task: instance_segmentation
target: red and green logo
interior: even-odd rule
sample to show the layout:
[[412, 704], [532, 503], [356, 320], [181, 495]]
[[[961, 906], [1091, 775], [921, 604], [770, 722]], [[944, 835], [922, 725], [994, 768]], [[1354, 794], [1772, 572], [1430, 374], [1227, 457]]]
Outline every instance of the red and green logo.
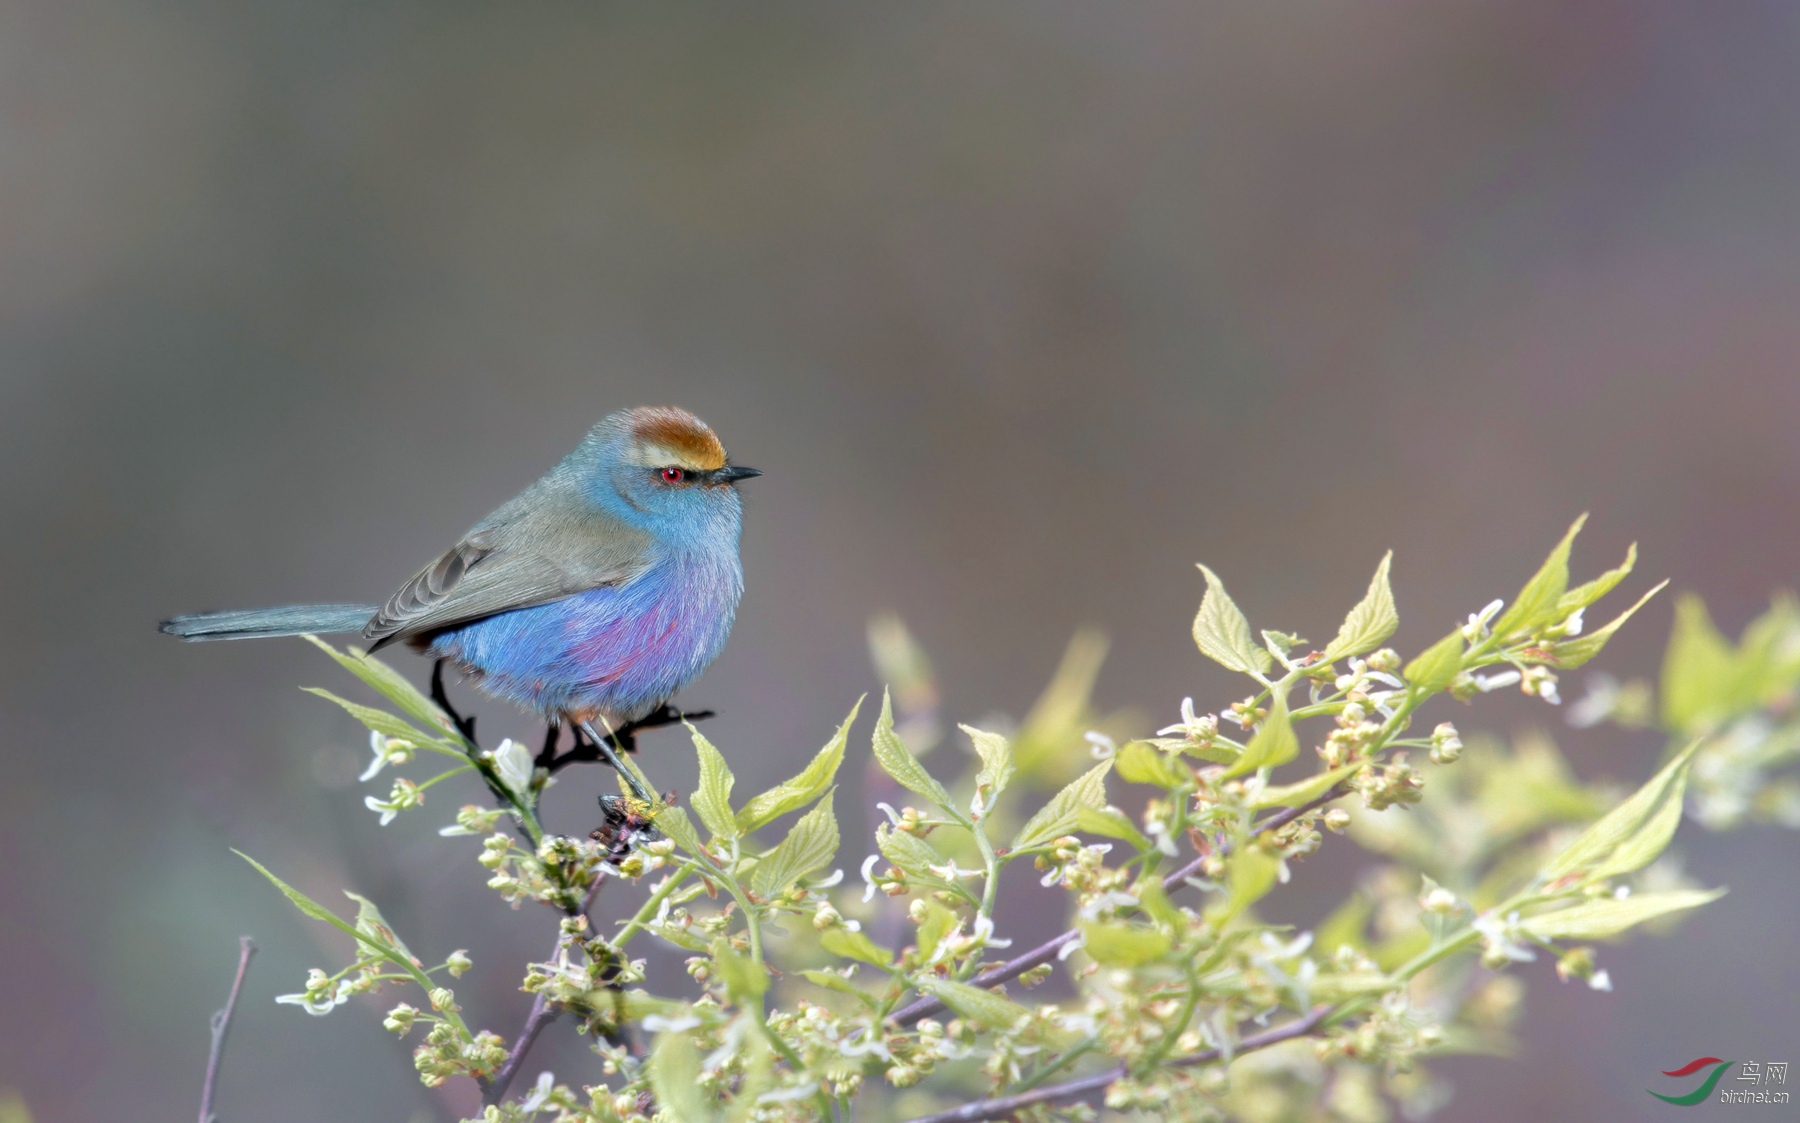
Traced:
[[1708, 1066], [1714, 1066], [1711, 1072], [1699, 1086], [1685, 1095], [1670, 1096], [1650, 1091], [1651, 1095], [1670, 1104], [1685, 1106], [1692, 1106], [1708, 1099], [1725, 1072], [1734, 1063], [1710, 1056], [1698, 1058], [1675, 1070], [1664, 1070], [1663, 1075], [1671, 1077], [1683, 1077], [1688, 1076]]

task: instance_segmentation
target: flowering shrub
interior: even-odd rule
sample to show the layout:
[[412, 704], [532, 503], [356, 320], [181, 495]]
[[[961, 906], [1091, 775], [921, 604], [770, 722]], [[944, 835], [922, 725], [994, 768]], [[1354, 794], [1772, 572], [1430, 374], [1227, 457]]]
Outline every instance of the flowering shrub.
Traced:
[[[375, 757], [363, 779], [436, 756], [449, 767], [366, 801], [387, 823], [449, 777], [475, 772], [495, 802], [463, 807], [442, 834], [463, 837], [503, 900], [539, 903], [563, 915], [557, 946], [519, 974], [535, 1004], [526, 1026], [509, 1037], [471, 1026], [449, 983], [473, 967], [462, 951], [427, 969], [365, 897], [346, 920], [257, 867], [307, 913], [354, 940], [351, 962], [279, 1000], [325, 1015], [358, 993], [402, 989], [383, 1024], [415, 1042], [414, 1065], [425, 1084], [470, 1077], [484, 1090], [483, 1121], [589, 1123], [888, 1119], [1092, 1119], [1108, 1112], [1185, 1119], [1383, 1118], [1388, 1100], [1417, 1115], [1448, 1095], [1422, 1062], [1435, 1054], [1501, 1050], [1523, 993], [1512, 968], [1548, 956], [1560, 977], [1606, 991], [1612, 982], [1590, 943], [1710, 901], [1724, 891], [1687, 885], [1661, 857], [1688, 805], [1710, 827], [1760, 817], [1800, 826], [1800, 784], [1772, 776], [1799, 755], [1800, 609], [1784, 599], [1735, 646], [1717, 634], [1697, 601], [1683, 600], [1657, 706], [1648, 685], [1602, 679], [1573, 709], [1576, 724], [1661, 722], [1673, 739], [1660, 770], [1624, 800], [1574, 780], [1550, 740], [1469, 738], [1427, 710], [1508, 687], [1556, 704], [1560, 673], [1593, 660], [1656, 588], [1598, 628], [1583, 615], [1630, 575], [1635, 559], [1572, 587], [1567, 563], [1579, 521], [1510, 603], [1495, 601], [1409, 660], [1385, 645], [1398, 623], [1386, 558], [1332, 640], [1319, 648], [1289, 633], [1253, 630], [1212, 571], [1192, 632], [1201, 653], [1248, 679], [1246, 696], [1208, 714], [1184, 700], [1178, 721], [1147, 738], [1127, 739], [1087, 701], [1102, 647], [1081, 636], [1043, 700], [1011, 734], [966, 726], [967, 768], [924, 755], [939, 737], [929, 665], [892, 619], [872, 629], [877, 660], [895, 685], [873, 721], [871, 791], [882, 815], [871, 844], [840, 858], [840, 770], [862, 703], [796, 776], [744, 800], [724, 755], [691, 726], [699, 788], [681, 802], [602, 797], [604, 824], [590, 833], [550, 833], [536, 811], [552, 762], [510, 741], [483, 752], [460, 722], [374, 658], [318, 645], [388, 702], [388, 710], [330, 697], [369, 729]], [[1339, 908], [1310, 932], [1263, 921], [1259, 909], [1334, 834], [1380, 857]], [[1049, 940], [1005, 932], [997, 901], [1004, 871], [1020, 864], [1062, 897], [1063, 929]], [[519, 1078], [537, 1034], [557, 1011], [591, 1042], [597, 1059], [577, 1080]], [[599, 920], [592, 909], [604, 883], [645, 882], [648, 895], [631, 915]], [[688, 980], [653, 977], [637, 952], [650, 939], [685, 951]]]

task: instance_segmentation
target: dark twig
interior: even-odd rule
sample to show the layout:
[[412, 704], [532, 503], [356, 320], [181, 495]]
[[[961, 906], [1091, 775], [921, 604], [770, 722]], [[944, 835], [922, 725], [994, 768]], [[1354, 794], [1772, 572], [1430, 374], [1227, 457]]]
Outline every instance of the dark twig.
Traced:
[[257, 949], [249, 936], [240, 936], [240, 956], [233, 983], [225, 1006], [210, 1017], [211, 1041], [198, 1118], [199, 1123], [215, 1123], [212, 1106], [224, 1045], [249, 964]]
[[[970, 980], [973, 985], [990, 988], [1010, 980], [1035, 967], [1051, 962], [1067, 945], [1078, 937], [1080, 931], [1071, 929], [1006, 962], [992, 967]], [[1305, 813], [1347, 793], [1347, 789], [1339, 786], [1301, 807], [1285, 809], [1272, 815], [1262, 823], [1252, 828], [1251, 836], [1281, 828]], [[889, 1021], [904, 1025], [945, 1010], [945, 1005], [935, 997], [922, 997], [889, 1015]], [[1201, 855], [1163, 879], [1164, 888], [1172, 892], [1202, 871], [1207, 856]]]
[[[561, 1013], [561, 1008], [552, 1004], [541, 990], [536, 996], [526, 1020], [505, 1061], [483, 1087], [483, 1106], [500, 1103], [524, 1062], [525, 1057], [544, 1028]], [[607, 878], [605, 871], [601, 869], [587, 892], [579, 908], [568, 915], [575, 917], [587, 916]], [[559, 932], [557, 943], [551, 954], [553, 958], [574, 940]]]
[[[1010, 1096], [978, 1101], [944, 1112], [913, 1119], [908, 1123], [971, 1123], [1003, 1119], [1031, 1105], [1074, 1101], [1103, 1090], [1130, 1073], [1126, 1065], [1119, 1064], [1095, 1075]], [[1238, 1055], [1312, 1033], [1332, 1010], [1328, 1004], [1315, 1007], [1304, 1017], [1242, 1040], [1232, 1053]], [[1184, 1067], [1209, 1063], [1222, 1059], [1222, 1052], [1216, 1048], [1166, 1062], [1172, 1066]]]

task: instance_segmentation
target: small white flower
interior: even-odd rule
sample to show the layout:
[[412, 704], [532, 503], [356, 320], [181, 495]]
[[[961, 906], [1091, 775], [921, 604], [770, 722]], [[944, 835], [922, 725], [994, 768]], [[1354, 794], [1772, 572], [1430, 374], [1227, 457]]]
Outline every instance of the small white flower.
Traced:
[[804, 1083], [763, 1093], [757, 1097], [757, 1104], [773, 1104], [795, 1102], [811, 1098], [818, 1089], [817, 1081], [809, 1081]]
[[1058, 961], [1065, 961], [1077, 950], [1085, 946], [1085, 932], [1066, 942], [1058, 951], [1057, 955]]
[[1116, 753], [1116, 745], [1113, 739], [1098, 731], [1089, 731], [1083, 736], [1089, 744], [1091, 753], [1096, 760], [1104, 760], [1111, 759]]
[[1496, 599], [1484, 607], [1479, 613], [1470, 615], [1468, 622], [1462, 630], [1465, 639], [1472, 642], [1487, 632], [1488, 624], [1504, 605], [1504, 600]]
[[369, 738], [370, 746], [373, 753], [373, 759], [370, 764], [358, 778], [359, 782], [366, 782], [375, 777], [388, 762], [388, 755], [385, 738], [379, 732], [371, 730]]
[[897, 811], [889, 804], [885, 802], [879, 802], [875, 805], [885, 813], [890, 821], [890, 825], [897, 826], [901, 823], [901, 817]]
[[1009, 939], [999, 939], [994, 937], [995, 927], [991, 919], [986, 916], [976, 915], [973, 926], [973, 934], [976, 940], [986, 947], [1002, 949], [1012, 946], [1013, 941]]
[[865, 904], [870, 902], [878, 887], [872, 877], [873, 868], [880, 860], [881, 856], [877, 854], [871, 854], [863, 862], [860, 871], [860, 875], [867, 885], [862, 900]]
[[1583, 628], [1583, 615], [1585, 607], [1579, 608], [1563, 621], [1561, 628], [1564, 635], [1570, 637], [1579, 635]]
[[702, 1023], [699, 1018], [690, 1014], [670, 1018], [659, 1014], [649, 1014], [644, 1017], [641, 1023], [646, 1030], [655, 1033], [677, 1032], [697, 1027]]
[[1516, 670], [1509, 670], [1492, 676], [1477, 674], [1473, 676], [1473, 680], [1478, 689], [1485, 693], [1521, 682], [1522, 675]]
[[507, 737], [491, 755], [500, 779], [518, 800], [524, 801], [528, 798], [534, 765], [533, 757], [523, 745]]
[[1597, 971], [1589, 978], [1588, 983], [1591, 989], [1598, 991], [1612, 991], [1613, 989], [1609, 974], [1606, 970], [1602, 969]]
[[811, 883], [811, 889], [827, 889], [835, 887], [843, 881], [845, 877], [844, 871], [838, 867], [825, 879]]
[[542, 1107], [554, 1090], [554, 1077], [551, 1072], [545, 1071], [540, 1074], [532, 1090], [519, 1106], [521, 1110], [528, 1112], [534, 1112]]
[[386, 826], [396, 818], [399, 810], [396, 806], [371, 795], [365, 797], [365, 805], [369, 810], [380, 813], [379, 826]]

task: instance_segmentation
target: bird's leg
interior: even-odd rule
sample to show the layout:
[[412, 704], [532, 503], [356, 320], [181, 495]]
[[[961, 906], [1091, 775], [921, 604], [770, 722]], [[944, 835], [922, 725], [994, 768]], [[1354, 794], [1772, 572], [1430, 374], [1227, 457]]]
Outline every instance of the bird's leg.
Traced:
[[602, 758], [625, 780], [639, 800], [653, 804], [657, 801], [656, 795], [638, 777], [636, 773], [628, 769], [613, 751], [612, 736], [603, 736], [596, 731], [591, 722], [583, 720], [578, 727], [585, 732]]
[[477, 744], [475, 736], [475, 717], [472, 715], [465, 718], [455, 708], [448, 699], [444, 681], [444, 666], [447, 659], [441, 658], [434, 663], [430, 688], [430, 698], [450, 719], [458, 732], [471, 744]]
[[[545, 741], [541, 750], [534, 762], [535, 767], [543, 768], [551, 772], [555, 765], [555, 752], [560, 739], [561, 727], [560, 723], [553, 720], [548, 723]], [[579, 745], [579, 736], [575, 735], [576, 744]]]
[[[635, 735], [643, 730], [662, 727], [687, 721], [705, 720], [716, 716], [713, 710], [682, 712], [664, 703], [645, 717], [626, 724], [602, 739], [622, 753], [634, 753], [636, 749]], [[571, 734], [574, 745], [568, 752], [547, 759], [541, 754], [536, 763], [552, 774], [571, 764], [604, 759], [594, 744], [590, 743], [593, 733], [586, 723], [577, 724], [571, 723]]]

